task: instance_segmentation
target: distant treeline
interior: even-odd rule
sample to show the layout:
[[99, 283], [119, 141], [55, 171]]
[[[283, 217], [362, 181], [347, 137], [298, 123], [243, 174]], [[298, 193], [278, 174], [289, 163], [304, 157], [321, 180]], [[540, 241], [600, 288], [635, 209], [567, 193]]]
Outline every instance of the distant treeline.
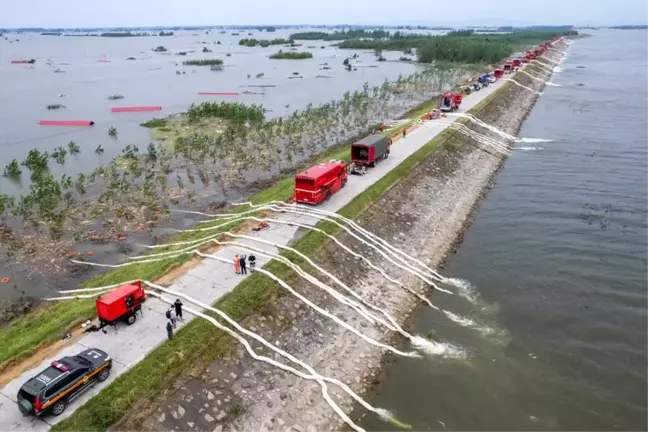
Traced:
[[443, 61], [467, 63], [492, 63], [500, 61], [526, 46], [536, 44], [556, 36], [563, 36], [578, 35], [577, 31], [569, 30], [567, 31], [521, 31], [505, 34], [479, 34], [472, 31], [460, 31], [452, 32], [442, 36], [402, 35], [384, 40], [351, 39], [343, 41], [338, 45], [340, 48], [405, 51], [416, 47], [419, 62], [428, 63], [435, 61]]
[[378, 39], [387, 38], [391, 35], [389, 31], [383, 30], [371, 30], [358, 29], [354, 30], [336, 31], [332, 33], [322, 32], [310, 32], [292, 33], [289, 37], [294, 40], [322, 40], [333, 41], [353, 39], [363, 38]]
[[263, 47], [267, 47], [273, 45], [278, 45], [293, 44], [293, 39], [284, 39], [280, 38], [269, 40], [260, 40], [249, 38], [244, 38], [239, 41], [239, 45], [251, 47], [259, 46]]
[[648, 25], [621, 25], [617, 26], [613, 26], [608, 28], [614, 29], [629, 30], [644, 29], [648, 29]]
[[103, 33], [99, 36], [106, 37], [133, 37], [156, 36], [173, 36], [174, 32], [168, 32], [160, 31], [159, 33], [155, 33], [143, 32], [139, 33], [127, 32], [109, 32]]

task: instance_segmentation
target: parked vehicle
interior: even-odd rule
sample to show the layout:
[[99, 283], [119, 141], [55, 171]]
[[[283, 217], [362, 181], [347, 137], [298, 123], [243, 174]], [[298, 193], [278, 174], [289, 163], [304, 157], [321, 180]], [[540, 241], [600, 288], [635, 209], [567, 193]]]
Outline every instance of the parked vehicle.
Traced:
[[94, 348], [90, 348], [74, 356], [64, 357], [57, 361], [53, 361], [50, 366], [35, 377], [28, 380], [20, 389], [17, 396], [18, 406], [23, 415], [34, 415], [39, 416], [49, 413], [57, 416], [63, 413], [70, 402], [98, 382], [104, 381], [108, 378], [112, 365], [112, 360], [104, 351]]
[[316, 205], [330, 198], [330, 196], [345, 186], [348, 179], [345, 161], [330, 161], [328, 162], [319, 164], [297, 175], [295, 179], [294, 198], [294, 202]]
[[392, 141], [389, 137], [377, 134], [373, 134], [351, 145], [351, 160], [355, 165], [362, 166], [368, 166], [375, 167], [377, 162], [388, 157]]
[[504, 70], [502, 69], [495, 69], [493, 73], [494, 78], [497, 79], [502, 78], [504, 74]]
[[522, 63], [522, 59], [518, 58], [514, 58], [512, 62], [513, 64], [513, 68], [515, 69], [519, 69], [521, 67]]
[[504, 63], [503, 68], [504, 73], [507, 74], [511, 73], [513, 70], [513, 62], [511, 61]]
[[100, 328], [110, 325], [115, 325], [118, 321], [125, 321], [128, 325], [132, 325], [136, 320], [136, 313], [141, 311], [142, 305], [146, 299], [146, 294], [140, 281], [131, 284], [121, 286], [107, 293], [96, 299], [96, 307], [97, 313], [100, 323]]
[[445, 112], [452, 111], [456, 111], [459, 107], [462, 101], [463, 96], [460, 92], [448, 91], [441, 96], [438, 101], [438, 109]]
[[490, 76], [489, 74], [484, 74], [486, 75], [483, 75], [478, 78], [478, 82], [484, 87], [486, 87], [491, 83]]

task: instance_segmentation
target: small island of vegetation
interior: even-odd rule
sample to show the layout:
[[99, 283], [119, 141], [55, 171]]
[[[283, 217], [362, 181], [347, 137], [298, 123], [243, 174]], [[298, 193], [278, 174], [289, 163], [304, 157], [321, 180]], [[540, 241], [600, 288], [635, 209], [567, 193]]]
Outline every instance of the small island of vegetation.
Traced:
[[203, 66], [222, 65], [223, 61], [220, 59], [202, 59], [200, 60], [188, 60], [183, 62], [183, 65], [188, 66]]
[[269, 40], [260, 40], [249, 38], [244, 38], [239, 41], [239, 45], [251, 47], [259, 46], [263, 47], [267, 47], [273, 45], [289, 45], [295, 43], [290, 39], [284, 39], [280, 38]]
[[269, 56], [270, 59], [286, 59], [295, 60], [308, 59], [313, 58], [312, 53], [308, 52], [296, 52], [279, 50], [278, 52]]

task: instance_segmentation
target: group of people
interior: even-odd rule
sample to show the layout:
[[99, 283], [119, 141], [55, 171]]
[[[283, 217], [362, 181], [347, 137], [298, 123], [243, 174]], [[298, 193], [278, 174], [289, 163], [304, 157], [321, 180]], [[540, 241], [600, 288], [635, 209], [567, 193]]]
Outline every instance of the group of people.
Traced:
[[254, 255], [250, 255], [248, 258], [245, 254], [242, 255], [236, 254], [234, 258], [234, 269], [236, 274], [247, 274], [247, 263], [249, 263], [250, 271], [254, 271], [255, 269], [256, 259]]
[[167, 309], [166, 314], [167, 321], [166, 328], [168, 339], [171, 340], [173, 339], [173, 331], [177, 326], [177, 321], [184, 321], [183, 318], [182, 309], [183, 303], [177, 298], [174, 303]]

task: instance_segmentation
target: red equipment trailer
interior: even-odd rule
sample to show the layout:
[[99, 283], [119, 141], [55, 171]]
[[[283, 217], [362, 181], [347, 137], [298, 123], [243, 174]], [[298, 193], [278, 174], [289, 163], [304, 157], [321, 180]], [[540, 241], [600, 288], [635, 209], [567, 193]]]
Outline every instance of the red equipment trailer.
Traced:
[[100, 323], [100, 328], [110, 325], [114, 326], [119, 321], [123, 321], [130, 325], [136, 321], [136, 312], [141, 312], [142, 304], [146, 299], [146, 294], [140, 281], [131, 284], [121, 286], [107, 293], [96, 299], [96, 305], [97, 313]]
[[295, 202], [315, 205], [327, 200], [330, 196], [345, 186], [348, 178], [345, 161], [330, 161], [330, 162], [318, 164], [299, 174], [295, 177], [294, 200]]
[[513, 62], [509, 61], [509, 62], [504, 63], [503, 68], [504, 73], [506, 73], [507, 74], [512, 72], [513, 68]]
[[495, 69], [493, 73], [494, 77], [497, 79], [498, 79], [502, 78], [504, 74], [504, 70], [502, 69]]
[[534, 52], [528, 51], [525, 55], [525, 59], [528, 61], [530, 61], [535, 60], [536, 56]]
[[373, 134], [351, 145], [351, 159], [353, 163], [359, 166], [368, 166], [375, 167], [378, 161], [387, 158], [390, 152], [390, 148], [392, 141], [389, 137], [377, 134]]
[[520, 58], [515, 58], [512, 63], [513, 63], [513, 68], [518, 69], [521, 67], [522, 61]]
[[463, 99], [463, 95], [459, 92], [448, 91], [441, 96], [438, 101], [438, 106], [439, 110], [444, 111], [456, 111], [459, 107]]

